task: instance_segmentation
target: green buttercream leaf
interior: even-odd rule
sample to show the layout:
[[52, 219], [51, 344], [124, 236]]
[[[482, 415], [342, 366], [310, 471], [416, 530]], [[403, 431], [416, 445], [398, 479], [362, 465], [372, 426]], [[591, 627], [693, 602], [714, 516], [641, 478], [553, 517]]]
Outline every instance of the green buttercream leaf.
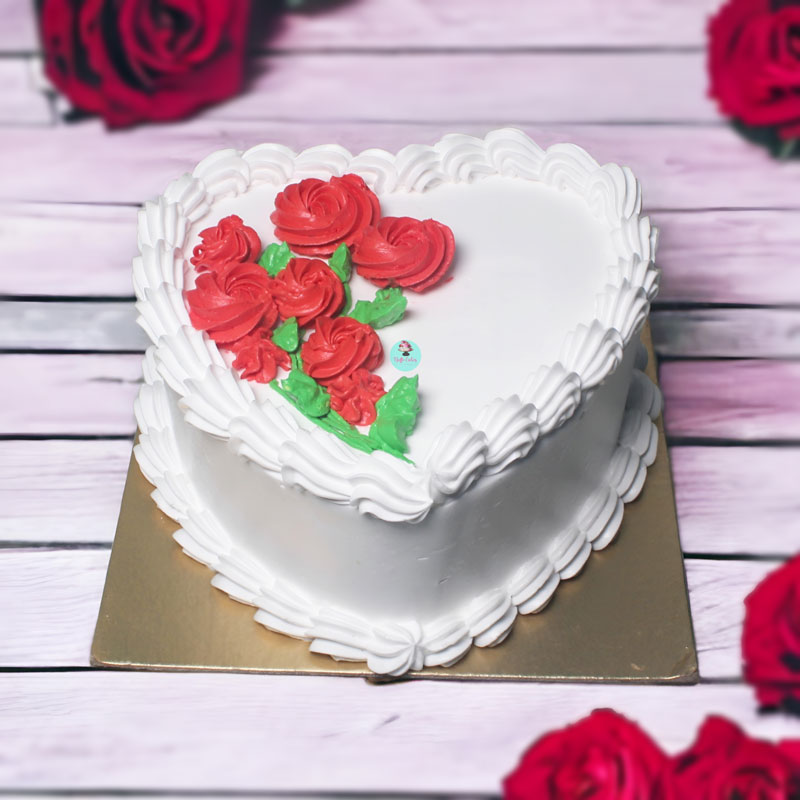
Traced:
[[272, 340], [277, 346], [290, 353], [294, 353], [299, 347], [299, 334], [297, 321], [295, 317], [291, 317], [275, 328], [272, 336]]
[[344, 293], [344, 300], [341, 311], [339, 312], [339, 316], [347, 316], [349, 311], [352, 304], [352, 297], [350, 288], [349, 283], [343, 283]]
[[378, 290], [373, 301], [358, 300], [349, 316], [376, 329], [388, 326], [402, 319], [407, 305], [407, 299], [399, 288], [393, 287]]
[[331, 410], [329, 414], [316, 421], [325, 429], [334, 434], [340, 439], [353, 448], [369, 453], [377, 449], [375, 443], [349, 423], [335, 411]]
[[377, 416], [369, 431], [369, 438], [373, 440], [379, 448], [387, 450], [395, 454], [401, 454], [407, 451], [407, 439], [415, 425], [420, 406], [418, 395], [418, 376], [399, 378], [387, 393], [376, 402]]
[[292, 257], [287, 242], [269, 244], [257, 263], [265, 268], [270, 276], [275, 277], [287, 264]]
[[281, 393], [287, 395], [302, 413], [313, 419], [325, 416], [330, 410], [330, 395], [315, 380], [300, 370], [293, 367], [286, 379], [282, 381], [280, 385]]
[[349, 281], [351, 273], [352, 264], [349, 250], [346, 244], [342, 243], [336, 248], [328, 262], [329, 266], [345, 285]]

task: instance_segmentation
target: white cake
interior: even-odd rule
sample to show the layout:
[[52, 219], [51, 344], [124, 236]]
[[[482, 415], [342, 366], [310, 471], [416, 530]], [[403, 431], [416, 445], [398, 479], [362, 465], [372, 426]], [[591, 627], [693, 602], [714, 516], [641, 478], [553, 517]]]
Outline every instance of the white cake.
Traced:
[[[376, 149], [355, 155], [330, 144], [298, 153], [274, 144], [212, 154], [139, 212], [139, 255], [133, 265], [140, 322], [153, 341], [144, 360], [144, 382], [135, 407], [141, 436], [135, 454], [159, 508], [181, 525], [174, 537], [186, 553], [213, 569], [212, 585], [256, 609], [255, 619], [270, 629], [309, 641], [312, 652], [363, 662], [374, 672], [396, 676], [426, 666], [451, 665], [474, 647], [499, 644], [511, 630], [517, 614], [542, 610], [562, 579], [575, 577], [593, 551], [609, 544], [621, 523], [623, 504], [637, 497], [655, 455], [659, 391], [641, 372], [646, 356], [638, 338], [659, 282], [653, 261], [657, 232], [641, 214], [640, 187], [629, 169], [599, 164], [580, 148], [566, 143], [543, 150], [518, 130], [495, 130], [484, 139], [451, 134], [432, 146], [410, 145], [395, 155]], [[383, 216], [431, 218], [452, 229], [456, 250], [447, 280], [423, 293], [408, 291], [406, 317], [378, 331], [386, 358], [376, 371], [388, 389], [398, 378], [418, 376], [420, 411], [405, 454], [356, 449], [303, 414], [271, 385], [241, 378], [229, 352], [191, 324], [186, 298], [197, 277], [190, 260], [201, 231], [234, 214], [255, 230], [264, 246], [276, 241], [270, 216], [278, 194], [302, 179], [360, 175], [377, 196]], [[401, 373], [388, 356], [393, 342], [412, 341], [421, 355], [415, 369]], [[376, 289], [355, 271], [349, 283], [354, 299], [370, 299]]]

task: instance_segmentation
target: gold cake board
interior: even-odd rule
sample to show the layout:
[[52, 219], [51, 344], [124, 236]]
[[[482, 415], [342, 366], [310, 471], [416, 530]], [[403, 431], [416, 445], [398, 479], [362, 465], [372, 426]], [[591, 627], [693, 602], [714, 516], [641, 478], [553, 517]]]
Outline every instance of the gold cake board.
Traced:
[[[638, 500], [626, 505], [623, 523], [615, 541], [603, 551], [593, 553], [577, 578], [561, 582], [547, 608], [539, 614], [518, 617], [508, 638], [496, 648], [472, 648], [466, 657], [450, 668], [425, 668], [407, 678], [602, 681], [696, 683], [699, 676], [674, 504], [674, 496], [662, 424], [659, 419], [658, 453]], [[363, 663], [337, 662], [327, 656], [310, 653], [308, 643], [269, 631], [253, 619], [254, 608], [238, 603], [211, 586], [212, 571], [186, 556], [171, 536], [178, 525], [158, 510], [150, 497], [152, 488], [131, 459], [91, 653], [91, 663], [98, 666], [158, 670], [206, 670], [375, 677]], [[649, 329], [644, 336], [650, 353], [649, 376], [656, 380]]]

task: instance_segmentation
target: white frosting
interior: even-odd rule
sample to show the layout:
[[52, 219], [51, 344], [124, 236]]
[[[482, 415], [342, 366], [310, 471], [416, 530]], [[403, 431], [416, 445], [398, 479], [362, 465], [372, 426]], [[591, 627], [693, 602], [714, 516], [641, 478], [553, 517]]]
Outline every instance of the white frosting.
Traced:
[[[452, 665], [473, 646], [495, 646], [507, 636], [517, 616], [541, 610], [561, 581], [576, 576], [592, 552], [610, 544], [622, 521], [623, 505], [638, 496], [656, 451], [660, 393], [642, 372], [647, 357], [637, 338], [659, 283], [653, 260], [657, 234], [641, 211], [641, 191], [629, 169], [599, 164], [573, 144], [542, 149], [518, 130], [500, 130], [480, 139], [453, 134], [432, 147], [412, 145], [394, 155], [375, 149], [354, 156], [339, 146], [315, 147], [298, 154], [278, 144], [214, 153], [141, 210], [134, 278], [141, 324], [153, 342], [144, 359], [144, 384], [134, 407], [141, 434], [135, 453], [158, 507], [180, 524], [175, 538], [186, 553], [214, 570], [213, 586], [256, 608], [255, 620], [273, 630], [310, 641], [311, 650], [340, 659], [364, 661], [374, 672], [395, 676], [427, 666]], [[382, 452], [364, 454], [310, 423], [270, 388], [240, 379], [230, 366], [230, 356], [190, 325], [182, 291], [193, 279], [187, 260], [200, 230], [236, 212], [268, 242], [271, 199], [288, 182], [350, 172], [360, 173], [379, 195], [384, 213], [437, 218], [454, 228], [458, 254], [452, 281], [420, 297], [411, 293], [406, 320], [382, 331], [384, 347], [404, 337], [422, 347], [420, 424], [412, 435], [412, 465]], [[447, 337], [455, 332], [459, 342], [475, 330], [469, 370], [452, 358]], [[353, 296], [368, 297], [366, 283], [353, 278]], [[388, 385], [399, 376], [386, 364], [381, 371]]]
[[[363, 661], [376, 673], [396, 676], [427, 666], [450, 666], [474, 646], [495, 646], [506, 637], [518, 613], [536, 613], [546, 605], [560, 581], [576, 576], [592, 552], [608, 546], [621, 525], [623, 504], [637, 497], [656, 452], [657, 432], [651, 419], [660, 409], [658, 389], [638, 370], [632, 371], [634, 355], [589, 402], [583, 419], [556, 432], [548, 452], [524, 461], [524, 470], [496, 476], [479, 492], [468, 492], [432, 525], [398, 526], [362, 517], [298, 493], [282, 494], [277, 482], [250, 469], [242, 458], [225, 450], [221, 442], [199, 432], [180, 415], [175, 394], [155, 374], [155, 348], [149, 348], [145, 364], [146, 381], [134, 407], [141, 434], [135, 452], [144, 475], [157, 487], [152, 495], [159, 508], [181, 524], [174, 536], [186, 553], [216, 571], [212, 584], [233, 598], [256, 607], [255, 619], [270, 629], [310, 641], [311, 650], [340, 659]], [[611, 419], [621, 420], [617, 442], [604, 445]], [[529, 486], [533, 503], [519, 502], [520, 485]], [[447, 439], [463, 435], [457, 426]], [[240, 492], [231, 498], [230, 486]]]
[[[235, 452], [290, 485], [388, 521], [421, 522], [435, 505], [505, 468], [537, 447], [537, 439], [563, 425], [580, 405], [584, 397], [611, 374], [619, 362], [623, 348], [640, 331], [659, 280], [652, 262], [656, 233], [640, 214], [641, 190], [629, 170], [612, 164], [601, 166], [579, 147], [559, 144], [544, 151], [519, 130], [497, 130], [483, 139], [451, 134], [432, 147], [411, 145], [395, 155], [372, 149], [355, 156], [339, 146], [314, 147], [297, 154], [280, 145], [261, 145], [245, 152], [222, 150], [204, 159], [193, 172], [171, 183], [163, 195], [139, 212], [139, 256], [134, 261], [134, 283], [142, 325], [154, 343], [153, 370], [179, 395], [187, 423], [227, 441]], [[357, 171], [379, 193], [384, 213], [427, 213], [447, 223], [461, 220], [463, 233], [454, 225], [459, 256], [452, 283], [410, 300], [408, 326], [396, 335], [422, 345], [421, 386], [424, 407], [411, 442], [414, 466], [382, 453], [365, 454], [351, 450], [329, 434], [309, 424], [274, 393], [236, 377], [213, 341], [191, 327], [182, 297], [192, 235], [231, 211], [258, 205], [266, 217], [263, 197], [298, 179]], [[464, 417], [456, 419], [441, 387], [452, 386], [459, 373], [430, 346], [436, 334], [460, 319], [448, 309], [477, 295], [468, 269], [471, 234], [496, 198], [518, 193], [517, 212], [508, 217], [508, 202], [493, 221], [505, 241], [537, 222], [526, 218], [527, 198], [544, 191], [553, 197], [532, 204], [543, 217], [529, 251], [565, 259], [548, 271], [539, 263], [530, 268], [552, 282], [552, 292], [536, 308], [536, 320], [523, 317], [531, 301], [521, 292], [503, 292], [516, 306], [505, 318], [534, 330], [535, 354], [518, 375], [501, 358], [495, 365], [496, 339], [478, 336], [475, 373], [464, 378]], [[544, 234], [585, 213], [579, 235], [560, 236], [542, 245]], [[494, 400], [497, 384], [512, 380], [503, 399]], [[502, 254], [525, 251], [516, 241], [505, 242]], [[578, 248], [572, 261], [565, 256], [570, 241]], [[480, 403], [480, 387], [485, 384], [490, 395]], [[477, 293], [492, 294], [490, 281]], [[452, 221], [445, 212], [457, 201]]]

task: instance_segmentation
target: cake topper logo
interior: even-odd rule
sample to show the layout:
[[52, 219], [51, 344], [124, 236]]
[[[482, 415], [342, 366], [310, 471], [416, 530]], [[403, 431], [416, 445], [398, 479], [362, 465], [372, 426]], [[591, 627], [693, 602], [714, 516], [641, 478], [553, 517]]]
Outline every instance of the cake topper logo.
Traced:
[[418, 368], [421, 360], [421, 353], [417, 344], [413, 342], [403, 339], [393, 345], [390, 352], [390, 360], [393, 366], [397, 369], [404, 372], [410, 371]]

